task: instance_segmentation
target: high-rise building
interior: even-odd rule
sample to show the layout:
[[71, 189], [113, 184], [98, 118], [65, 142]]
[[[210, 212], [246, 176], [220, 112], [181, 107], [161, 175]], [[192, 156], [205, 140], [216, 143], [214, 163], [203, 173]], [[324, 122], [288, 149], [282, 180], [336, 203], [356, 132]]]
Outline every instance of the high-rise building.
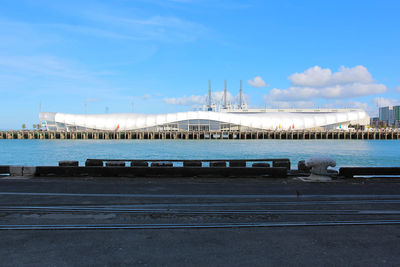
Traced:
[[393, 126], [398, 127], [400, 124], [400, 106], [389, 106], [385, 107], [380, 107], [379, 110], [379, 120], [381, 124], [389, 126]]

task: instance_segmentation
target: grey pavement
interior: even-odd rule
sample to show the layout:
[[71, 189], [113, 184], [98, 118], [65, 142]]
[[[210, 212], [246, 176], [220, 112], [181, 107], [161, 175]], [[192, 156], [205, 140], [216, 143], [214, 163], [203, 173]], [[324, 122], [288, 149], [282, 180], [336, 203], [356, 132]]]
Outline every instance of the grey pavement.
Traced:
[[[396, 266], [400, 261], [400, 224], [386, 225], [274, 227], [205, 229], [192, 229], [56, 230], [0, 230], [0, 254], [1, 266], [311, 266]], [[141, 214], [123, 214], [116, 212], [70, 212], [0, 211], [0, 225], [11, 224], [41, 224], [56, 225], [72, 223], [79, 224], [111, 224], [115, 223], [136, 224], [180, 223], [185, 224], [252, 222], [276, 222], [378, 220], [400, 220], [400, 215], [321, 215], [317, 211], [330, 210], [374, 210], [379, 211], [400, 210], [400, 183], [398, 179], [367, 180], [363, 179], [341, 180], [328, 183], [305, 183], [290, 179], [164, 179], [141, 178], [129, 179], [57, 179], [16, 179], [0, 178], [0, 207], [47, 206], [77, 207], [102, 206], [109, 207], [119, 205], [126, 207], [137, 207], [141, 205], [184, 205], [186, 209], [207, 211], [217, 209], [238, 209], [237, 203], [245, 203], [239, 209], [292, 210], [311, 210], [317, 213], [309, 215], [249, 215], [209, 216], [178, 214], [156, 214], [152, 212]], [[212, 203], [228, 205], [215, 207]]]

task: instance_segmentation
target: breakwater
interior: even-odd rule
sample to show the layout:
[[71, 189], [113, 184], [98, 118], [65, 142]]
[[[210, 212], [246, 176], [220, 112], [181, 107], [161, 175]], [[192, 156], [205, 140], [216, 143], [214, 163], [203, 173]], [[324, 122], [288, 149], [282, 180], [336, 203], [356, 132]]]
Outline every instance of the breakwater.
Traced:
[[0, 139], [57, 139], [110, 140], [114, 139], [121, 140], [172, 140], [176, 139], [191, 140], [218, 139], [241, 140], [260, 140], [267, 139], [290, 140], [332, 139], [351, 140], [400, 140], [400, 131], [377, 130], [369, 131], [320, 131], [306, 130], [302, 131], [269, 131], [233, 132], [217, 132], [213, 131], [203, 132], [196, 131], [176, 132], [162, 132], [140, 131], [118, 131], [114, 132], [106, 131], [78, 131], [74, 132], [54, 131], [0, 131]]

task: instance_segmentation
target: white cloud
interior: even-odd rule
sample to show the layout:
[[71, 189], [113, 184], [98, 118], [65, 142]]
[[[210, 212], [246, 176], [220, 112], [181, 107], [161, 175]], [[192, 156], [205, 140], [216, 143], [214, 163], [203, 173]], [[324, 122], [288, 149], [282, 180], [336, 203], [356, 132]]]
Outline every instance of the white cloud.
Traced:
[[192, 106], [195, 105], [201, 105], [205, 104], [206, 98], [205, 96], [192, 95], [188, 97], [186, 97], [186, 96], [178, 98], [164, 98], [163, 101], [164, 103], [172, 105]]
[[399, 86], [396, 88], [399, 93], [400, 93], [400, 86]]
[[[224, 93], [224, 91], [217, 91], [212, 93], [212, 102], [218, 105], [223, 105], [224, 101], [223, 99]], [[240, 101], [239, 96], [239, 94], [235, 95], [232, 95], [228, 90], [227, 93], [227, 104], [238, 105]], [[246, 94], [242, 94], [242, 99], [244, 102], [245, 103], [249, 103], [249, 96]]]
[[375, 97], [374, 100], [375, 104], [379, 107], [391, 106], [400, 105], [400, 101], [397, 99], [392, 99], [381, 97]]
[[366, 111], [370, 110], [371, 108], [368, 104], [368, 103], [361, 102], [357, 101], [348, 101], [347, 106], [347, 107], [352, 108], [362, 109]]
[[293, 85], [298, 86], [323, 87], [333, 85], [355, 83], [372, 83], [373, 81], [371, 75], [368, 71], [364, 66], [360, 65], [352, 68], [341, 66], [338, 72], [332, 74], [332, 71], [328, 68], [324, 69], [318, 66], [313, 67], [308, 69], [302, 73], [298, 73], [292, 74], [289, 78]]
[[[224, 101], [224, 91], [217, 91], [212, 93], [212, 98], [213, 102], [215, 102], [218, 106], [218, 104], [222, 105]], [[235, 99], [231, 93], [227, 91], [227, 103], [236, 101], [235, 100]]]
[[312, 87], [290, 87], [287, 89], [277, 89], [275, 88], [270, 91], [270, 97], [275, 100], [285, 101], [308, 100], [306, 99], [317, 98], [334, 99], [345, 98], [349, 98], [374, 94], [382, 93], [386, 91], [386, 86], [382, 84], [370, 84], [355, 83], [351, 84], [339, 85], [334, 85], [327, 87], [318, 88]]
[[373, 81], [371, 74], [368, 71], [366, 67], [360, 65], [352, 68], [347, 68], [343, 66], [341, 66], [339, 71], [333, 74], [332, 77], [331, 82], [334, 84], [338, 84], [359, 83], [372, 83]]
[[312, 101], [290, 101], [292, 102], [284, 101], [275, 101], [268, 99], [265, 95], [264, 97], [266, 104], [271, 108], [282, 108], [286, 109], [291, 108], [311, 108], [316, 106], [316, 103]]
[[290, 76], [289, 79], [293, 85], [286, 89], [279, 89], [275, 88], [271, 90], [268, 97], [272, 101], [294, 101], [309, 100], [314, 98], [335, 99], [340, 99], [377, 94], [385, 92], [387, 89], [385, 85], [375, 83], [367, 69], [363, 66], [358, 66], [351, 68], [349, 68], [342, 66], [338, 72], [334, 73], [329, 69], [322, 69], [319, 65], [306, 70], [302, 73], [296, 73]]
[[152, 96], [150, 94], [146, 94], [141, 97], [139, 97], [143, 100], [149, 100]]
[[[185, 97], [187, 96], [176, 98], [164, 98], [163, 101], [164, 103], [172, 105], [191, 106], [195, 106], [206, 105], [207, 103], [207, 95], [192, 95], [188, 97]], [[224, 91], [217, 91], [212, 93], [212, 102], [218, 105], [223, 105], [224, 101], [223, 102]], [[234, 96], [229, 92], [227, 92], [227, 103], [231, 103], [233, 105], [237, 105], [239, 102], [239, 95]], [[245, 94], [242, 95], [243, 99], [245, 103], [249, 103], [249, 96]]]
[[261, 76], [257, 76], [252, 79], [253, 80], [248, 80], [248, 82], [251, 86], [259, 88], [262, 87], [266, 87], [267, 85], [264, 80], [263, 80]]
[[372, 107], [369, 103], [362, 102], [350, 100], [337, 100], [323, 105], [323, 107], [328, 108], [352, 108], [361, 109], [365, 111], [370, 114], [376, 114], [376, 108]]
[[363, 102], [350, 100], [337, 100], [328, 104], [327, 104], [322, 105], [327, 108], [352, 108], [361, 109], [368, 113], [370, 117], [376, 117], [378, 112], [377, 108], [374, 104], [373, 106], [374, 101], [372, 99], [367, 102]]
[[332, 75], [331, 70], [329, 69], [322, 69], [322, 68], [318, 66], [314, 66], [314, 67], [308, 69], [302, 73], [295, 73], [290, 76], [289, 77], [290, 82], [291, 81], [293, 85], [304, 86], [313, 86], [317, 87], [327, 83]]

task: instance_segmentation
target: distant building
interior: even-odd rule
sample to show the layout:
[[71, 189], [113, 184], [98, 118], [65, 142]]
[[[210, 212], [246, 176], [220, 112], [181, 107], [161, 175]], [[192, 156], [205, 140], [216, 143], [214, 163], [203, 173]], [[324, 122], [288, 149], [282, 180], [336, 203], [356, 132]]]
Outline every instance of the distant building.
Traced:
[[379, 125], [379, 118], [377, 117], [372, 117], [374, 118], [370, 118], [370, 126], [373, 127], [378, 127]]
[[400, 106], [386, 106], [388, 107], [383, 107], [379, 108], [379, 124], [385, 126], [390, 126], [399, 127], [400, 123]]

